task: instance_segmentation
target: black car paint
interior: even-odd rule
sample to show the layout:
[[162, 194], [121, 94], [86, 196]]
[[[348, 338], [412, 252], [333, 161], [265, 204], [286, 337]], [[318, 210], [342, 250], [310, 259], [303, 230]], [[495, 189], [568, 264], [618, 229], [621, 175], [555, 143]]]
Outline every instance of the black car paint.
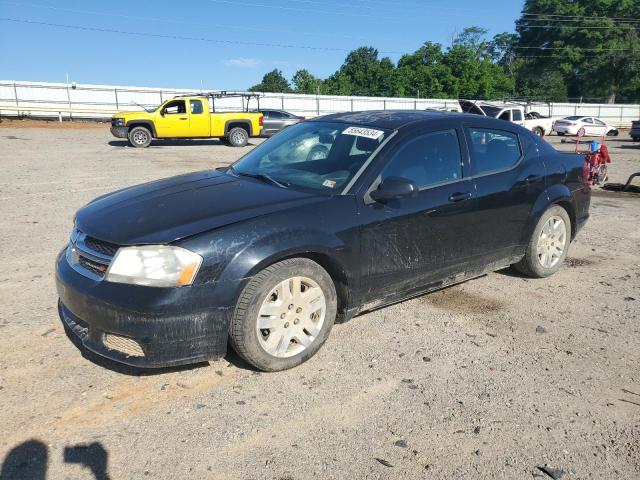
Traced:
[[[561, 204], [570, 212], [573, 236], [588, 218], [590, 190], [582, 181], [583, 158], [579, 155], [561, 154], [526, 129], [494, 119], [463, 114], [387, 111], [328, 115], [318, 120], [391, 129], [397, 131], [348, 191], [334, 195], [312, 194], [266, 184], [259, 180], [217, 171], [198, 172], [124, 189], [98, 198], [76, 213], [77, 227], [89, 235], [118, 245], [175, 244], [200, 254], [204, 260], [193, 286], [177, 288], [153, 288], [90, 280], [69, 267], [62, 251], [56, 269], [61, 316], [70, 329], [79, 320], [90, 332], [82, 340], [87, 348], [118, 361], [135, 365], [154, 367], [182, 364], [224, 356], [226, 350], [228, 326], [237, 298], [248, 280], [266, 266], [283, 259], [298, 256], [310, 257], [322, 265], [334, 279], [339, 299], [339, 321], [345, 321], [364, 311], [456, 283], [508, 265], [521, 258], [538, 219], [550, 204]], [[461, 141], [464, 179], [419, 191], [415, 196], [379, 204], [368, 196], [392, 151], [417, 133], [455, 128]], [[484, 176], [475, 174], [464, 131], [469, 125], [518, 133], [524, 156], [513, 169]], [[142, 358], [126, 357], [106, 348], [99, 339], [104, 331], [138, 339], [146, 355]], [[451, 201], [458, 193], [468, 199]]]

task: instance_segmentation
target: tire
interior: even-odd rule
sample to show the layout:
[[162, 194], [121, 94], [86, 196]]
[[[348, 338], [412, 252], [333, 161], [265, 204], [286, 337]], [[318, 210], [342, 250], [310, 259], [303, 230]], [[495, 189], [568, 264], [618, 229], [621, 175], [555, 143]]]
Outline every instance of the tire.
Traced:
[[545, 135], [544, 129], [540, 127], [536, 127], [531, 131], [541, 138], [543, 138]]
[[227, 134], [226, 138], [230, 146], [235, 147], [243, 147], [247, 145], [249, 136], [247, 132], [244, 128], [238, 127], [233, 127]]
[[[524, 258], [513, 266], [520, 272], [528, 276], [535, 278], [545, 278], [557, 272], [561, 267], [565, 259], [568, 252], [571, 239], [571, 222], [568, 214], [566, 210], [560, 206], [555, 205], [548, 208], [540, 218], [537, 225], [527, 246]], [[558, 231], [549, 230], [547, 226], [552, 220], [556, 222], [561, 220], [564, 225], [564, 239], [561, 253], [553, 246], [560, 239], [551, 237], [546, 233], [551, 231], [555, 235], [561, 232], [559, 228]], [[544, 261], [550, 257], [540, 256], [550, 251], [555, 251], [557, 256], [551, 256], [551, 262], [547, 263]]]
[[[263, 371], [278, 371], [292, 368], [308, 360], [318, 351], [327, 338], [335, 321], [337, 309], [337, 297], [334, 284], [330, 276], [320, 265], [306, 258], [293, 258], [276, 263], [262, 270], [251, 279], [240, 294], [230, 325], [230, 343], [237, 354], [254, 367]], [[312, 293], [309, 300], [304, 298], [304, 292]], [[309, 316], [303, 319], [305, 312], [309, 312]], [[301, 294], [296, 296], [297, 288]]]
[[151, 131], [147, 128], [142, 126], [138, 126], [131, 129], [128, 133], [128, 142], [130, 146], [137, 148], [144, 148], [148, 147], [151, 143], [152, 139], [152, 135]]
[[557, 135], [559, 136], [563, 136], [566, 134], [563, 132], [557, 132]]
[[619, 131], [617, 130], [611, 130], [607, 132], [606, 136], [613, 137], [617, 137], [619, 135]]

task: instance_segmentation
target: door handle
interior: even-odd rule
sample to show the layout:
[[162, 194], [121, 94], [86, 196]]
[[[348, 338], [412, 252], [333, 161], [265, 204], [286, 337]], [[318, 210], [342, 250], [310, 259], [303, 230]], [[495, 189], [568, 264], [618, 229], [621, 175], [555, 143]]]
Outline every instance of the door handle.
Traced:
[[181, 117], [178, 119], [183, 120], [188, 120], [188, 117]]
[[470, 192], [459, 192], [452, 194], [449, 198], [450, 203], [451, 202], [458, 202], [466, 200], [472, 197], [472, 193]]
[[527, 185], [528, 184], [534, 183], [539, 181], [543, 178], [542, 177], [541, 175], [532, 174], [528, 176], [524, 179], [524, 181]]

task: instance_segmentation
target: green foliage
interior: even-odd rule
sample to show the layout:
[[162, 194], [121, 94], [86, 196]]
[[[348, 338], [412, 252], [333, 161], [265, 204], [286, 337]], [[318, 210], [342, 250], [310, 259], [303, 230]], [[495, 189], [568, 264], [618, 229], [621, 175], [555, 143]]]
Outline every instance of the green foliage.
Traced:
[[297, 70], [292, 79], [295, 93], [306, 94], [316, 94], [321, 92], [322, 88], [322, 80], [314, 76], [306, 69]]
[[291, 86], [280, 70], [275, 69], [264, 75], [261, 83], [250, 87], [249, 91], [262, 92], [269, 92], [288, 93], [292, 92]]
[[[295, 92], [311, 94], [445, 98], [502, 99], [515, 96], [541, 100], [561, 101], [581, 97], [586, 100], [635, 101], [640, 100], [640, 0], [525, 0], [522, 16], [516, 23], [516, 33], [502, 33], [488, 40], [487, 30], [479, 27], [468, 27], [454, 39], [450, 47], [427, 41], [416, 51], [403, 55], [395, 65], [388, 57], [381, 58], [374, 47], [361, 47], [349, 53], [339, 69], [323, 81], [306, 70], [298, 70], [292, 79]], [[292, 92], [291, 86], [278, 69], [266, 74], [261, 83], [250, 89], [255, 91]]]
[[[518, 46], [523, 62], [519, 77], [523, 89], [533, 91], [546, 88], [555, 95], [560, 95], [564, 89], [564, 97], [606, 98], [612, 103], [619, 96], [625, 99], [638, 99], [640, 95], [638, 88], [640, 72], [640, 44], [639, 33], [640, 3], [636, 0], [575, 0], [570, 2], [563, 0], [526, 0], [521, 19], [516, 22], [519, 35]], [[538, 72], [539, 79], [530, 78], [531, 72]], [[636, 19], [635, 22], [620, 19]]]

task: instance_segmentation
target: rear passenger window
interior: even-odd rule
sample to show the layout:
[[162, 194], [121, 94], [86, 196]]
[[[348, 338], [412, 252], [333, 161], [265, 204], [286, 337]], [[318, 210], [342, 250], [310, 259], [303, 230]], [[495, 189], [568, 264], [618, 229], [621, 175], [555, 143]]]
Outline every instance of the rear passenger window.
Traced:
[[521, 146], [517, 135], [510, 132], [490, 129], [468, 128], [467, 132], [470, 142], [473, 161], [475, 168], [476, 174], [481, 174], [508, 169], [514, 166], [519, 160], [521, 156]]
[[519, 110], [513, 110], [512, 109], [513, 121], [522, 121], [522, 112]]
[[203, 108], [202, 101], [198, 100], [190, 100], [191, 112], [193, 114], [202, 114], [203, 112]]
[[383, 171], [381, 177], [382, 181], [389, 177], [401, 177], [414, 181], [420, 189], [432, 185], [456, 180], [462, 178], [462, 171], [460, 147], [457, 132], [452, 129], [419, 136], [401, 147], [393, 156]]

